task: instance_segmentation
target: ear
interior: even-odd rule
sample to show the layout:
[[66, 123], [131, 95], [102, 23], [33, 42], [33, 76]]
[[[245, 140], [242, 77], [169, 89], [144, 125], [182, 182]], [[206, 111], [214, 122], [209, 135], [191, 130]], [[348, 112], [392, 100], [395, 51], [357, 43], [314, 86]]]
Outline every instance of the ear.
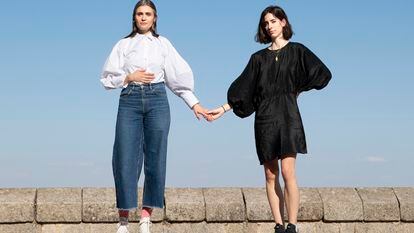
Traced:
[[287, 19], [284, 19], [279, 22], [281, 22], [281, 26], [284, 27], [285, 27], [287, 23], [286, 20]]

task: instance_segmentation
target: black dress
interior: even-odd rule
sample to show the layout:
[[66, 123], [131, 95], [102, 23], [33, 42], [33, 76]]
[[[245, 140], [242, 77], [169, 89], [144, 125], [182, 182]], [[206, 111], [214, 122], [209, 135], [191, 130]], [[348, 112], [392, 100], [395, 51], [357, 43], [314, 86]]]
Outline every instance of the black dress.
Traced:
[[260, 164], [279, 158], [283, 155], [295, 153], [307, 153], [305, 136], [301, 118], [297, 102], [297, 95], [302, 92], [314, 89], [318, 90], [323, 88], [327, 85], [331, 78], [331, 74], [329, 70], [321, 61], [321, 60], [302, 44], [294, 42], [288, 42], [283, 48], [276, 50], [263, 49], [253, 54], [243, 72], [231, 85], [227, 94], [229, 104], [236, 115], [242, 118], [249, 116], [255, 111], [255, 132], [256, 148]]

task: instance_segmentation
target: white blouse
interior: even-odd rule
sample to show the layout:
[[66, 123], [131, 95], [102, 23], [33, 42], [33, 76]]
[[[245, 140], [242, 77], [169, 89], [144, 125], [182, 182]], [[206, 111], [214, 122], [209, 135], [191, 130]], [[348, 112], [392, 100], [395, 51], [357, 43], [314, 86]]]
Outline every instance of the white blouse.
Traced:
[[139, 69], [143, 69], [147, 72], [154, 73], [155, 78], [151, 83], [165, 82], [168, 88], [175, 94], [183, 99], [190, 108], [199, 102], [197, 98], [194, 94], [194, 82], [193, 73], [190, 67], [187, 63], [176, 50], [167, 38], [160, 36], [157, 38], [150, 34], [146, 35], [141, 34], [137, 34], [133, 37], [121, 39], [114, 47], [111, 52], [104, 65], [100, 81], [106, 89], [125, 88], [124, 81], [127, 75], [132, 73]]

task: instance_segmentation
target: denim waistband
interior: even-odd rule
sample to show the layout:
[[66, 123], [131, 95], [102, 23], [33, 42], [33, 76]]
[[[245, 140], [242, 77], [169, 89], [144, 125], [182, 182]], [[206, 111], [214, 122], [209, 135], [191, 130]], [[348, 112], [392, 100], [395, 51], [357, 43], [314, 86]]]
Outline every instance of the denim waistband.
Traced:
[[153, 87], [161, 85], [162, 85], [166, 84], [164, 82], [152, 83], [140, 83], [132, 82], [128, 84], [128, 86], [132, 86], [145, 87]]

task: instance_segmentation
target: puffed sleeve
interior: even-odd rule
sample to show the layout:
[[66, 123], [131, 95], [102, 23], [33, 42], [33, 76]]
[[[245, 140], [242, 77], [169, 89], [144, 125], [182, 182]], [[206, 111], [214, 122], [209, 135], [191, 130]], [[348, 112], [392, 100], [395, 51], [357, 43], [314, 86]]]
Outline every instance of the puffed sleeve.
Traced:
[[165, 79], [167, 87], [176, 95], [183, 99], [187, 105], [191, 108], [196, 104], [200, 102], [194, 94], [194, 80], [193, 73], [190, 67], [187, 62], [183, 59], [173, 46], [168, 39], [162, 37], [162, 42], [166, 50], [165, 59], [164, 69], [165, 73]]
[[107, 90], [110, 89], [120, 88], [125, 87], [124, 82], [127, 75], [123, 68], [124, 66], [124, 55], [122, 47], [122, 39], [114, 46], [112, 50], [103, 67], [101, 76], [100, 81]]
[[257, 60], [253, 54], [244, 70], [241, 74], [231, 85], [228, 90], [227, 94], [228, 104], [233, 108], [233, 112], [238, 116], [242, 118], [248, 117], [255, 111], [254, 102], [253, 100], [255, 92], [257, 76], [259, 71], [259, 66]]
[[300, 60], [302, 68], [304, 72], [304, 76], [299, 80], [299, 84], [298, 91], [299, 92], [307, 91], [313, 89], [319, 90], [323, 88], [328, 84], [331, 79], [331, 73], [329, 69], [325, 65], [313, 52], [304, 46], [302, 46], [301, 56]]

